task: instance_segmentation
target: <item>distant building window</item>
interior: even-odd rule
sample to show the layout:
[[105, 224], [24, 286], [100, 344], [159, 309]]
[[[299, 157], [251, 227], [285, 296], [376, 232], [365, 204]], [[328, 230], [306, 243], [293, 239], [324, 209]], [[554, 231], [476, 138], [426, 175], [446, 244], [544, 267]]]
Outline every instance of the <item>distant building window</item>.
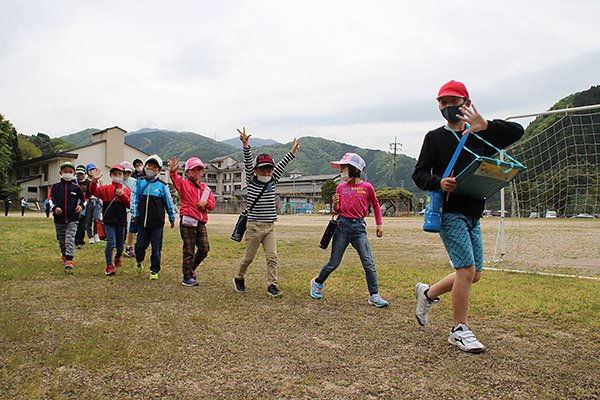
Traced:
[[35, 175], [39, 174], [39, 166], [34, 166], [32, 169], [32, 174]]
[[28, 187], [27, 189], [28, 193], [36, 193], [38, 192], [38, 188], [36, 187]]

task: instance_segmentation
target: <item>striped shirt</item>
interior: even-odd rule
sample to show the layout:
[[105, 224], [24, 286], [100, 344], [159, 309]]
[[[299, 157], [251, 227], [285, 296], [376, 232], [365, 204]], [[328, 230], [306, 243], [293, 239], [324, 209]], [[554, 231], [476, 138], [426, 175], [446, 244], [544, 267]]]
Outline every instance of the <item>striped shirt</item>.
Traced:
[[[266, 182], [267, 187], [248, 215], [248, 220], [260, 222], [273, 222], [277, 221], [277, 214], [275, 202], [275, 190], [276, 184], [280, 178], [287, 164], [295, 158], [294, 153], [288, 152], [276, 166], [273, 171], [272, 178], [267, 184]], [[257, 197], [261, 192], [265, 184], [261, 182], [256, 178], [254, 168], [254, 162], [250, 147], [243, 149], [247, 188], [247, 209], [252, 205]]]

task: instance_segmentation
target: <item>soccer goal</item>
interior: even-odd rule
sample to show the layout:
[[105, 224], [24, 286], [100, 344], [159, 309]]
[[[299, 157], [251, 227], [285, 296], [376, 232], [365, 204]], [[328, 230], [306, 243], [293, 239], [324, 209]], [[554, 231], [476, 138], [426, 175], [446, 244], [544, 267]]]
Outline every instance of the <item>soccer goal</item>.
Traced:
[[[553, 229], [557, 235], [568, 234], [565, 222], [574, 223], [579, 220], [592, 220], [600, 217], [600, 105], [591, 105], [524, 115], [510, 116], [506, 120], [514, 120], [549, 115], [520, 141], [507, 149], [506, 152], [524, 164], [528, 168], [516, 177], [507, 188], [503, 189], [500, 194], [500, 218], [493, 256], [495, 262], [508, 260], [518, 261], [523, 253], [532, 248], [537, 251], [535, 247], [543, 248], [545, 244], [530, 240], [524, 235], [520, 226], [520, 218], [528, 218], [528, 226], [533, 222], [539, 222], [539, 229], [552, 236]], [[576, 260], [580, 252], [569, 253], [573, 248], [549, 249], [559, 251], [566, 257]], [[506, 226], [505, 216], [511, 216], [511, 227]], [[563, 221], [562, 225], [558, 223], [551, 223], [551, 220]], [[600, 247], [596, 241], [596, 252]]]

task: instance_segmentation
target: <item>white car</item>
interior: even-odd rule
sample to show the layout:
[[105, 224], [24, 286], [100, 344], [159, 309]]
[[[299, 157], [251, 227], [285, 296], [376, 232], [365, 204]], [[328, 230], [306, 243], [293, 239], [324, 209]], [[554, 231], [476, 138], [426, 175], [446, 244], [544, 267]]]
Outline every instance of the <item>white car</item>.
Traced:
[[545, 218], [557, 218], [557, 214], [556, 211], [546, 211]]

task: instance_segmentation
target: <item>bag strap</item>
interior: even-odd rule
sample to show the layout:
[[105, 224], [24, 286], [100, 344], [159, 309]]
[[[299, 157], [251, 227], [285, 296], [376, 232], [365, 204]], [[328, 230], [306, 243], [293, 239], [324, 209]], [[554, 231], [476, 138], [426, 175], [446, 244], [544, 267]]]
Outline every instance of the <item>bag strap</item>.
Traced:
[[265, 183], [261, 191], [258, 195], [254, 200], [250, 206], [250, 207], [245, 210], [249, 213], [266, 190], [269, 183]]
[[[510, 161], [509, 163], [511, 167], [509, 171], [516, 167], [525, 168], [523, 164], [510, 155], [483, 138], [475, 132], [472, 132], [474, 136], [480, 140], [485, 144], [492, 148], [505, 157]], [[459, 146], [460, 148], [460, 143], [462, 139], [459, 138], [456, 132], [446, 125], [445, 128], [453, 133], [459, 142]], [[476, 158], [481, 157], [475, 153], [463, 144], [463, 147], [468, 151]], [[467, 123], [467, 129], [469, 127]], [[463, 138], [466, 136], [468, 135], [464, 135]], [[454, 165], [452, 162], [452, 166]]]
[[[463, 135], [459, 142], [459, 143], [444, 173], [442, 178], [446, 178], [450, 176], [452, 170], [464, 146], [469, 135], [469, 133]], [[458, 136], [454, 130], [447, 125], [444, 127], [449, 130], [458, 138]], [[467, 123], [466, 127], [469, 128], [469, 126]]]

